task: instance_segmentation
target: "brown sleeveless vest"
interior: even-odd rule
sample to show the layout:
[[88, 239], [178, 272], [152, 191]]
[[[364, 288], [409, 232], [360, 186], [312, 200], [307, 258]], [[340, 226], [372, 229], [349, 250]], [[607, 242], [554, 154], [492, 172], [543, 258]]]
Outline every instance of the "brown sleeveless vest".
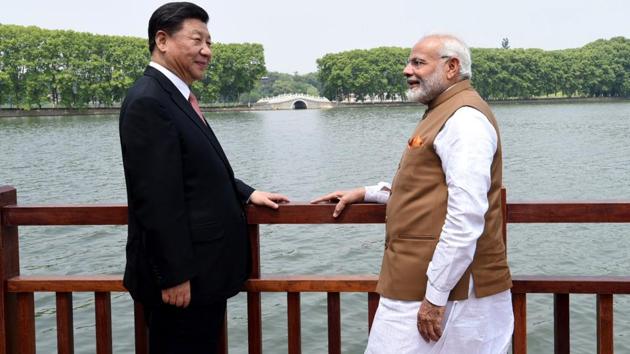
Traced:
[[[381, 271], [376, 291], [387, 298], [402, 300], [422, 300], [425, 295], [427, 280], [426, 272], [438, 242], [446, 216], [448, 191], [440, 159], [433, 147], [435, 138], [449, 118], [461, 107], [467, 106], [477, 109], [487, 117], [499, 136], [497, 123], [489, 107], [471, 86], [469, 80], [464, 80], [452, 86], [431, 102], [424, 117], [415, 128], [412, 138], [419, 136], [422, 141], [420, 146], [406, 149], [403, 153], [398, 170], [393, 180], [391, 193], [386, 210], [386, 239]], [[500, 191], [502, 184], [502, 151], [499, 137], [498, 145], [491, 167], [491, 185], [488, 194], [489, 207], [485, 215], [484, 231], [478, 240], [473, 262], [450, 293], [449, 300], [462, 300], [468, 297], [469, 278], [472, 273], [476, 297], [482, 297], [492, 295], [511, 288], [512, 284], [502, 234], [502, 209]]]

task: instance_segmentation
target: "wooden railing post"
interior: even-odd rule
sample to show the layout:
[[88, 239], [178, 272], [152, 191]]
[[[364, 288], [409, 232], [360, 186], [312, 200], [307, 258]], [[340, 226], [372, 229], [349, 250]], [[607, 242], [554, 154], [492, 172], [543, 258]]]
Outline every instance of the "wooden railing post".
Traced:
[[73, 319], [72, 292], [57, 292], [56, 295], [57, 329], [57, 340], [58, 354], [74, 354], [74, 340]]
[[506, 188], [502, 186], [501, 191], [501, 198], [502, 220], [502, 234], [506, 255], [507, 253], [507, 226], [508, 222], [507, 199], [507, 195]]
[[32, 292], [17, 293], [17, 325], [18, 347], [15, 353], [24, 354], [35, 354], [36, 352], [35, 315], [34, 304], [34, 293]]
[[113, 350], [112, 345], [112, 333], [111, 310], [111, 296], [109, 292], [95, 292], [95, 318], [96, 340], [96, 354], [112, 354]]
[[570, 354], [570, 307], [569, 294], [554, 294], [554, 354]]
[[598, 294], [596, 303], [597, 309], [596, 313], [597, 315], [597, 354], [612, 354], [614, 350], [613, 339], [613, 294]]
[[328, 320], [328, 354], [341, 354], [341, 320], [340, 311], [341, 313], [340, 304], [340, 292], [330, 292], [327, 294]]
[[380, 296], [378, 293], [374, 292], [369, 292], [368, 295], [368, 335], [371, 330], [371, 329], [373, 322], [378, 306], [380, 300]]
[[288, 338], [288, 354], [301, 354], [301, 317], [300, 294], [299, 292], [288, 292], [287, 296]]
[[[247, 292], [248, 314], [248, 340], [249, 354], [262, 354], [262, 326], [261, 303], [261, 296], [260, 292]], [[251, 263], [250, 278], [255, 279], [260, 279], [260, 250], [259, 225], [255, 224], [251, 225], [248, 225], [248, 229], [250, 244]]]
[[15, 293], [9, 293], [7, 290], [7, 280], [15, 276], [19, 276], [19, 254], [18, 231], [16, 226], [11, 226], [7, 225], [2, 208], [7, 205], [13, 205], [17, 203], [17, 196], [15, 188], [8, 186], [0, 186], [0, 280], [1, 284], [0, 301], [0, 354], [18, 353], [16, 327], [17, 329], [17, 297]]
[[512, 354], [527, 354], [527, 327], [526, 304], [526, 293], [513, 293], [512, 296], [514, 316], [514, 331], [512, 345]]

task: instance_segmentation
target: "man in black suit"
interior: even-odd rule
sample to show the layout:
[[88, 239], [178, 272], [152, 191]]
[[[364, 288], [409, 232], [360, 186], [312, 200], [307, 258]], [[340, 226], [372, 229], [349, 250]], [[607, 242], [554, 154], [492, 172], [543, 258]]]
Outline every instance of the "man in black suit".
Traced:
[[203, 9], [191, 3], [179, 2], [164, 4], [154, 12], [149, 22], [149, 46], [151, 61], [144, 74], [129, 90], [121, 108], [119, 127], [129, 209], [129, 231], [126, 251], [127, 259], [123, 283], [134, 299], [144, 304], [149, 331], [150, 353], [214, 353], [224, 318], [226, 299], [238, 293], [248, 276], [250, 256], [244, 205], [248, 202], [277, 209], [277, 202], [289, 201], [282, 195], [258, 191], [234, 177], [232, 169], [215, 135], [203, 116], [189, 85], [202, 78], [211, 58], [211, 41], [207, 26], [208, 16]]

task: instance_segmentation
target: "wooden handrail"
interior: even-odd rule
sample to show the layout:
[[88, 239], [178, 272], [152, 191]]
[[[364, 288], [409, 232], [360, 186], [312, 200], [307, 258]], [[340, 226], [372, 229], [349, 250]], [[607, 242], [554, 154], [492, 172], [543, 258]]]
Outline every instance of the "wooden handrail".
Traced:
[[[58, 353], [73, 353], [72, 292], [94, 292], [97, 339], [96, 353], [112, 353], [111, 314], [111, 292], [124, 292], [121, 275], [76, 275], [70, 276], [40, 275], [20, 276], [17, 226], [58, 225], [123, 225], [127, 223], [127, 207], [122, 204], [94, 205], [17, 205], [15, 189], [0, 185], [0, 231], [1, 251], [0, 274], [4, 289], [0, 296], [0, 333], [7, 339], [0, 342], [0, 353], [35, 353], [34, 292], [55, 292], [57, 300]], [[287, 292], [288, 349], [291, 354], [301, 352], [300, 297], [302, 292], [327, 292], [329, 353], [341, 353], [340, 321], [340, 293], [365, 292], [368, 297], [368, 329], [371, 327], [380, 296], [375, 292], [377, 275], [260, 275], [259, 224], [333, 224], [384, 223], [386, 206], [378, 204], [357, 204], [349, 206], [339, 218], [332, 219], [334, 204], [320, 204], [292, 203], [283, 205], [277, 210], [248, 206], [248, 229], [252, 254], [252, 279], [248, 280], [243, 289], [247, 296], [249, 354], [262, 353], [262, 341], [261, 292]], [[515, 322], [513, 353], [524, 354], [527, 350], [527, 334], [526, 323], [527, 293], [554, 294], [554, 313], [555, 353], [569, 353], [569, 294], [597, 294], [597, 353], [613, 353], [613, 294], [630, 294], [630, 276], [514, 276], [513, 299]], [[503, 231], [507, 233], [507, 223], [630, 223], [630, 201], [607, 201], [603, 202], [519, 202], [505, 203]], [[147, 353], [147, 345], [142, 306], [135, 303], [134, 310], [136, 353]], [[219, 347], [221, 353], [227, 353], [226, 336]], [[15, 328], [4, 325], [16, 324]]]
[[[256, 279], [249, 279], [245, 284], [243, 291], [252, 292], [317, 292], [340, 293], [360, 292], [365, 293], [374, 292], [378, 278], [376, 275], [292, 275], [282, 276], [271, 275]], [[608, 276], [604, 277], [586, 276], [522, 276], [514, 275], [512, 293], [569, 294], [630, 294], [630, 276]], [[121, 275], [49, 275], [43, 276], [33, 275], [31, 276], [19, 276], [11, 278], [7, 281], [7, 288], [10, 293], [45, 292], [125, 292]]]
[[66, 275], [62, 276], [48, 275], [33, 275], [31, 276], [17, 276], [7, 280], [7, 288], [9, 292], [43, 292], [47, 291], [52, 292], [127, 292], [122, 283], [122, 275]]
[[111, 204], [109, 205], [11, 205], [1, 208], [4, 210], [2, 224], [10, 226], [43, 225], [49, 226], [68, 225], [123, 225], [127, 224], [127, 206], [122, 204]]
[[507, 223], [626, 223], [630, 222], [630, 201], [607, 201], [601, 202], [593, 201], [591, 202], [512, 202], [507, 204]]
[[[630, 201], [618, 201], [616, 202], [527, 202], [507, 203], [507, 223], [630, 223]], [[9, 226], [44, 225], [123, 225], [127, 223], [127, 206], [119, 204], [108, 205], [11, 205], [3, 207], [3, 224]], [[300, 224], [385, 223], [385, 204], [352, 204], [336, 219], [332, 217], [335, 204], [321, 204], [291, 203], [282, 205], [276, 210], [254, 206], [247, 206], [248, 222], [253, 225], [262, 224]]]

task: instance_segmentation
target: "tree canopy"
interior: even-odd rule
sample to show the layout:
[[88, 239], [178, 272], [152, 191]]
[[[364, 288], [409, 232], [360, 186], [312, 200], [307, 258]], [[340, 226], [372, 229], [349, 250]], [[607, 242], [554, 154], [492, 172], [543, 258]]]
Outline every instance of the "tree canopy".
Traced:
[[[141, 76], [150, 58], [145, 39], [131, 37], [98, 35], [87, 33], [0, 24], [0, 105], [20, 108], [110, 106], [119, 104], [134, 81]], [[410, 48], [384, 47], [364, 50], [360, 49], [328, 54], [317, 60], [318, 72], [304, 75], [266, 72], [263, 45], [253, 43], [227, 44], [213, 44], [213, 58], [205, 77], [192, 86], [200, 102], [254, 102], [263, 97], [287, 93], [321, 94], [332, 100], [345, 100], [352, 97], [359, 101], [397, 99], [405, 99], [406, 85], [402, 72], [410, 52]], [[600, 39], [580, 48], [550, 51], [512, 48], [505, 37], [500, 48], [472, 48], [473, 70], [473, 84], [483, 97], [492, 99], [528, 98], [553, 96], [580, 97], [630, 97], [630, 38], [616, 37], [608, 40]]]
[[[578, 49], [547, 51], [539, 49], [510, 49], [506, 40], [502, 48], [471, 48], [472, 58], [473, 84], [483, 97], [493, 99], [525, 98], [542, 97], [553, 95], [589, 97], [630, 97], [630, 38], [616, 37], [609, 40], [597, 40]], [[345, 100], [352, 96], [360, 102], [368, 98], [384, 99], [392, 97], [404, 97], [406, 86], [402, 72], [410, 52], [408, 48], [385, 47], [366, 50], [354, 50], [326, 55], [317, 60], [319, 77], [323, 95], [332, 100]]]
[[[99, 35], [59, 30], [49, 30], [33, 27], [0, 24], [0, 104], [27, 109], [45, 106], [63, 107], [110, 106], [120, 103], [132, 83], [141, 76], [150, 58], [147, 41], [141, 38]], [[249, 92], [266, 72], [263, 47], [259, 44], [225, 44], [217, 43], [212, 46], [213, 57], [210, 69], [206, 73], [206, 77], [192, 86], [201, 102], [235, 101], [241, 93]]]

